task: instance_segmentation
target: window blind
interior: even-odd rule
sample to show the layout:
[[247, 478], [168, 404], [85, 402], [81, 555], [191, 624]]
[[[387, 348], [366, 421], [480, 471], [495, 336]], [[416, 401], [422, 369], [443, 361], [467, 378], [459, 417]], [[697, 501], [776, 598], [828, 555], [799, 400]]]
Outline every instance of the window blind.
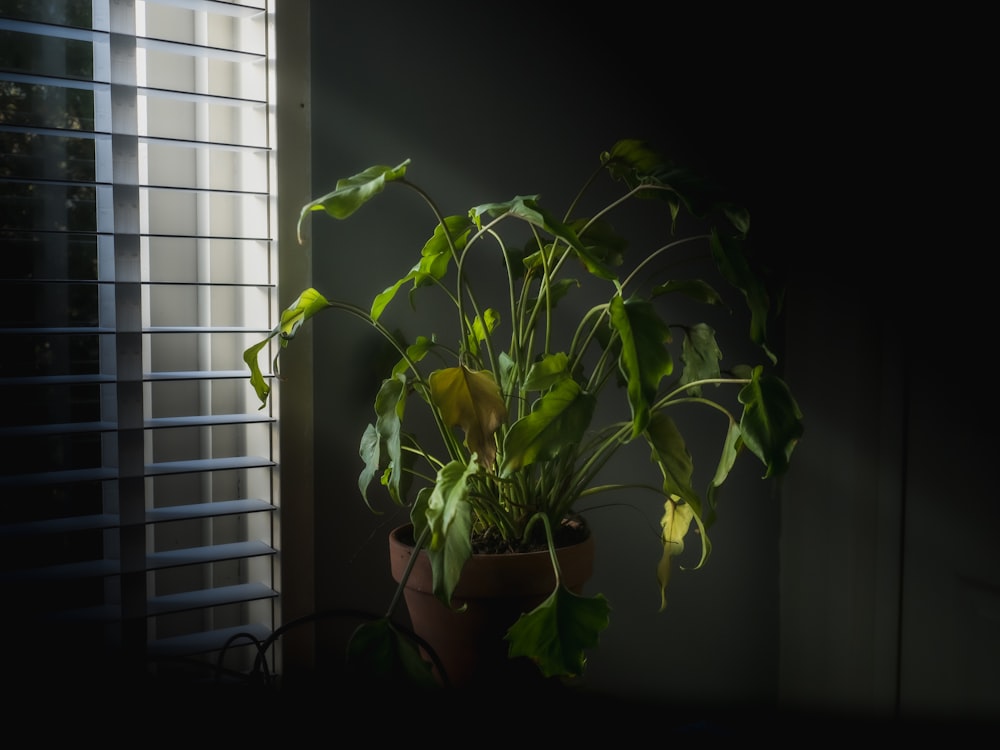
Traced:
[[260, 412], [241, 355], [273, 319], [275, 198], [273, 76], [273, 0], [0, 0], [0, 208], [4, 260], [0, 266], [0, 457], [0, 538], [4, 641], [26, 673], [46, 671], [50, 680], [85, 669], [180, 676], [215, 675], [215, 666], [243, 672], [256, 654], [251, 639], [265, 639], [276, 627], [276, 408]]

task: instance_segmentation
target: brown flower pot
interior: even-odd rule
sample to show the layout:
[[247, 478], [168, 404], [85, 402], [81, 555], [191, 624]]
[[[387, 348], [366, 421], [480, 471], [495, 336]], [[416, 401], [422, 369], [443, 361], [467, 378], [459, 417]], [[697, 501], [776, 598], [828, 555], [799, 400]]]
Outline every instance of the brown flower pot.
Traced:
[[[530, 611], [553, 592], [555, 580], [548, 551], [474, 555], [467, 561], [453, 596], [453, 606], [469, 605], [465, 611], [451, 611], [433, 595], [431, 563], [426, 552], [421, 551], [405, 587], [404, 596], [414, 632], [429, 643], [444, 665], [446, 679], [435, 669], [435, 673], [441, 683], [457, 687], [496, 687], [512, 683], [534, 684], [545, 681], [535, 664], [525, 658], [510, 659], [507, 653], [508, 643], [503, 636], [521, 614]], [[589, 533], [583, 542], [556, 550], [564, 582], [575, 593], [582, 593], [582, 586], [592, 575], [595, 546], [593, 535]], [[391, 570], [394, 580], [399, 582], [413, 553], [411, 524], [407, 524], [390, 531], [389, 542]]]

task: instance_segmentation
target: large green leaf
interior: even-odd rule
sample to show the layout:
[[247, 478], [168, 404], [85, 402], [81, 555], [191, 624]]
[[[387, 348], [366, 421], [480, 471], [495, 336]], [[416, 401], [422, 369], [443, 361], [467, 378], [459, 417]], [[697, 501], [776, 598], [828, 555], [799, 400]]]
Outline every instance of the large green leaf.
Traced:
[[545, 390], [560, 380], [569, 376], [569, 358], [564, 352], [546, 355], [530, 366], [524, 380], [523, 388], [527, 391], [534, 391]]
[[474, 453], [467, 465], [454, 460], [439, 470], [434, 487], [428, 498], [425, 514], [426, 521], [431, 531], [431, 538], [426, 550], [431, 561], [434, 594], [447, 606], [451, 606], [451, 598], [465, 563], [472, 554], [471, 537], [472, 519], [471, 506], [468, 501], [468, 477], [477, 472], [477, 461]]
[[306, 217], [313, 211], [323, 211], [337, 219], [344, 219], [349, 217], [363, 205], [380, 193], [388, 182], [402, 179], [411, 160], [407, 159], [395, 167], [376, 165], [350, 177], [338, 180], [334, 190], [319, 198], [306, 204], [301, 210], [296, 230], [299, 242], [302, 242], [302, 225]]
[[745, 406], [740, 423], [741, 434], [744, 444], [767, 466], [763, 478], [781, 475], [787, 470], [792, 452], [804, 430], [801, 411], [784, 381], [773, 375], [765, 375], [760, 365], [754, 368], [751, 381], [740, 390], [739, 401]]
[[562, 450], [580, 442], [594, 414], [596, 399], [593, 395], [583, 391], [575, 380], [567, 378], [560, 381], [535, 404], [532, 412], [515, 422], [508, 432], [504, 442], [504, 458], [500, 476], [506, 477], [523, 466], [539, 461], [553, 458]]
[[[695, 324], [688, 329], [683, 340], [681, 358], [685, 365], [680, 378], [681, 385], [700, 380], [720, 377], [720, 362], [723, 355], [717, 344], [714, 329], [706, 324]], [[694, 386], [688, 390], [695, 395], [701, 395], [701, 386]]]
[[487, 370], [475, 371], [463, 366], [439, 369], [429, 376], [430, 396], [446, 425], [460, 427], [465, 435], [465, 443], [471, 452], [478, 453], [481, 465], [492, 468], [496, 455], [496, 441], [494, 434], [507, 418], [507, 409], [502, 393], [491, 372]]
[[625, 302], [620, 295], [615, 295], [610, 302], [610, 319], [621, 340], [620, 366], [627, 379], [628, 386], [627, 391], [633, 419], [632, 438], [637, 437], [646, 428], [651, 404], [656, 397], [661, 379], [673, 371], [672, 358], [666, 345], [671, 339], [669, 327], [660, 319], [652, 305], [648, 301], [635, 298]]
[[770, 308], [770, 299], [766, 288], [751, 268], [744, 250], [744, 243], [740, 238], [720, 236], [718, 232], [713, 230], [710, 243], [711, 251], [717, 265], [727, 281], [742, 292], [751, 315], [750, 326], [750, 337], [753, 342], [761, 346], [773, 363], [777, 360], [775, 356], [767, 347], [767, 326]]
[[[379, 443], [385, 447], [389, 463], [389, 469], [387, 488], [393, 500], [398, 504], [404, 504], [404, 489], [401, 483], [405, 474], [402, 466], [401, 433], [401, 423], [404, 416], [407, 390], [405, 377], [401, 374], [383, 381], [375, 400], [376, 423], [375, 428]], [[360, 449], [365, 465], [360, 481], [368, 475], [372, 467], [372, 460], [370, 440], [366, 433], [363, 437]], [[363, 492], [367, 503], [367, 492]], [[378, 457], [375, 456], [377, 466]]]
[[361, 624], [352, 634], [346, 649], [346, 666], [352, 678], [366, 684], [375, 682], [406, 687], [436, 688], [440, 687], [433, 675], [430, 663], [423, 659], [415, 644], [395, 627], [387, 617]]
[[709, 528], [715, 523], [719, 491], [731, 471], [737, 457], [743, 448], [743, 444], [740, 427], [730, 416], [728, 429], [715, 473], [710, 483], [705, 503], [700, 514], [705, 528]]
[[693, 473], [693, 462], [683, 437], [674, 420], [668, 415], [661, 411], [652, 416], [644, 434], [652, 450], [651, 458], [659, 467], [663, 476], [663, 491], [666, 496], [676, 496], [693, 505], [696, 509], [700, 507], [700, 499], [691, 484]]
[[509, 629], [505, 637], [509, 644], [509, 658], [527, 657], [534, 661], [544, 676], [577, 676], [583, 673], [586, 664], [585, 649], [598, 647], [600, 634], [609, 624], [610, 606], [602, 594], [586, 597], [574, 593], [561, 584], [546, 600], [529, 613], [523, 614]]
[[380, 469], [381, 459], [381, 441], [374, 425], [368, 424], [364, 432], [359, 447], [359, 455], [363, 462], [363, 468], [358, 480], [358, 486], [367, 506], [374, 512], [374, 508], [368, 497], [368, 488], [372, 480]]

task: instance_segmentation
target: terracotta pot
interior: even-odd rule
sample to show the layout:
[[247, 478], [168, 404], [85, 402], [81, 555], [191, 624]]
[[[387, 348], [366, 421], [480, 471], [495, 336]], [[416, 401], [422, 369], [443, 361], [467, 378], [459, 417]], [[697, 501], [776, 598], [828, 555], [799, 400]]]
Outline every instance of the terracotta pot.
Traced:
[[[513, 682], [521, 684], [539, 684], [545, 681], [534, 663], [525, 658], [510, 659], [507, 654], [508, 644], [503, 636], [521, 614], [530, 611], [553, 592], [555, 580], [548, 551], [524, 553], [475, 554], [466, 563], [453, 597], [453, 606], [469, 605], [464, 612], [451, 611], [433, 595], [431, 563], [427, 554], [422, 549], [404, 589], [404, 596], [414, 632], [427, 641], [439, 657], [445, 669], [446, 679], [434, 668], [440, 682], [455, 687], [495, 687]], [[564, 584], [576, 593], [582, 593], [582, 587], [592, 574], [595, 546], [592, 533], [582, 543], [557, 549]], [[394, 580], [399, 582], [413, 552], [411, 524], [407, 524], [390, 531], [389, 542], [391, 569]]]

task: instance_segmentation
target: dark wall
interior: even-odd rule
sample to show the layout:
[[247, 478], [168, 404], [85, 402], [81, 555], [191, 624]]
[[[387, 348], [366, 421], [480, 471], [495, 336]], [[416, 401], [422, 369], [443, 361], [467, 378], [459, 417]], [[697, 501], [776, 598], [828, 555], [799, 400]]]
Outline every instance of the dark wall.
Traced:
[[[494, 18], [460, 3], [434, 3], [434, 10], [408, 3], [312, 4], [313, 194], [329, 191], [336, 180], [374, 163], [393, 164], [412, 157], [409, 175], [434, 194], [448, 214], [482, 203], [528, 193], [558, 196], [562, 187], [576, 186], [597, 163], [598, 154], [623, 136], [649, 138], [679, 162], [708, 170], [752, 206], [769, 201], [766, 190], [783, 160], [771, 151], [784, 135], [772, 105], [774, 80], [765, 82], [758, 47], [746, 36], [748, 18], [727, 23], [712, 11], [695, 20], [610, 9], [575, 12], [568, 29], [546, 30], [547, 22], [530, 10], [504, 11]], [[732, 478], [713, 538], [715, 549], [706, 569], [674, 575], [667, 612], [660, 613], [654, 570], [659, 554], [653, 537], [647, 550], [636, 544], [659, 520], [655, 510], [593, 513], [598, 543], [597, 573], [586, 591], [605, 593], [612, 606], [612, 623], [589, 658], [588, 685], [615, 695], [685, 703], [772, 703], [778, 692], [778, 501], [774, 487], [758, 482], [759, 468], [746, 463]], [[378, 341], [352, 320], [326, 321], [316, 328], [318, 473], [317, 538], [319, 606], [383, 609], [393, 591], [386, 559], [386, 536], [391, 526], [406, 521], [404, 512], [372, 515], [357, 494], [357, 444], [371, 414], [371, 365]], [[409, 267], [423, 233], [403, 223], [426, 221], [423, 207], [406, 196], [387, 196], [345, 223], [313, 221], [315, 282], [323, 292], [365, 304]], [[337, 634], [328, 629], [319, 647], [332, 658], [339, 657]], [[378, 248], [361, 242], [361, 234], [377, 227], [384, 241]], [[774, 217], [758, 231], [782, 242]]]
[[[614, 5], [556, 17], [570, 28], [547, 32], [553, 14], [524, 8], [488, 14], [460, 2], [433, 3], [434, 11], [407, 3], [312, 3], [314, 195], [367, 165], [413, 159], [412, 171], [449, 212], [527, 192], [557, 195], [564, 180], [574, 183], [618, 137], [648, 137], [679, 161], [708, 170], [746, 201], [756, 217], [755, 236], [788, 282], [782, 362], [805, 414], [806, 433], [780, 493], [756, 481], [759, 471], [748, 465], [734, 478], [714, 534], [715, 549], [706, 569], [674, 576], [667, 612], [657, 615], [652, 570], [656, 553], [635, 550], [636, 517], [595, 514], [599, 568], [588, 590], [608, 595], [613, 622], [589, 660], [589, 685], [617, 696], [704, 705], [773, 705], [883, 717], [996, 717], [1000, 712], [995, 676], [1000, 668], [1000, 555], [996, 554], [997, 509], [990, 470], [989, 331], [994, 296], [986, 240], [937, 238], [944, 258], [927, 255], [942, 195], [966, 196], [963, 169], [982, 160], [964, 136], [946, 138], [938, 150], [920, 135], [930, 97], [955, 95], [928, 88], [937, 56], [903, 48], [886, 58], [888, 40], [900, 36], [876, 21], [817, 15], [804, 20], [699, 3], [696, 10], [667, 7], [654, 15]], [[357, 442], [370, 414], [372, 339], [350, 321], [317, 329], [317, 562], [320, 605], [381, 609], [391, 592], [384, 537], [405, 515], [369, 514], [356, 492]], [[332, 225], [315, 223], [315, 283], [326, 292], [365, 303], [385, 286], [385, 268], [409, 269], [413, 239], [400, 224], [421, 219], [421, 207], [388, 200], [336, 228], [338, 248], [365, 248], [363, 256], [327, 254]], [[385, 232], [381, 247], [361, 243], [360, 235], [374, 226]], [[320, 649], [334, 659], [341, 645], [329, 631]], [[978, 226], [959, 209], [956, 224]]]

